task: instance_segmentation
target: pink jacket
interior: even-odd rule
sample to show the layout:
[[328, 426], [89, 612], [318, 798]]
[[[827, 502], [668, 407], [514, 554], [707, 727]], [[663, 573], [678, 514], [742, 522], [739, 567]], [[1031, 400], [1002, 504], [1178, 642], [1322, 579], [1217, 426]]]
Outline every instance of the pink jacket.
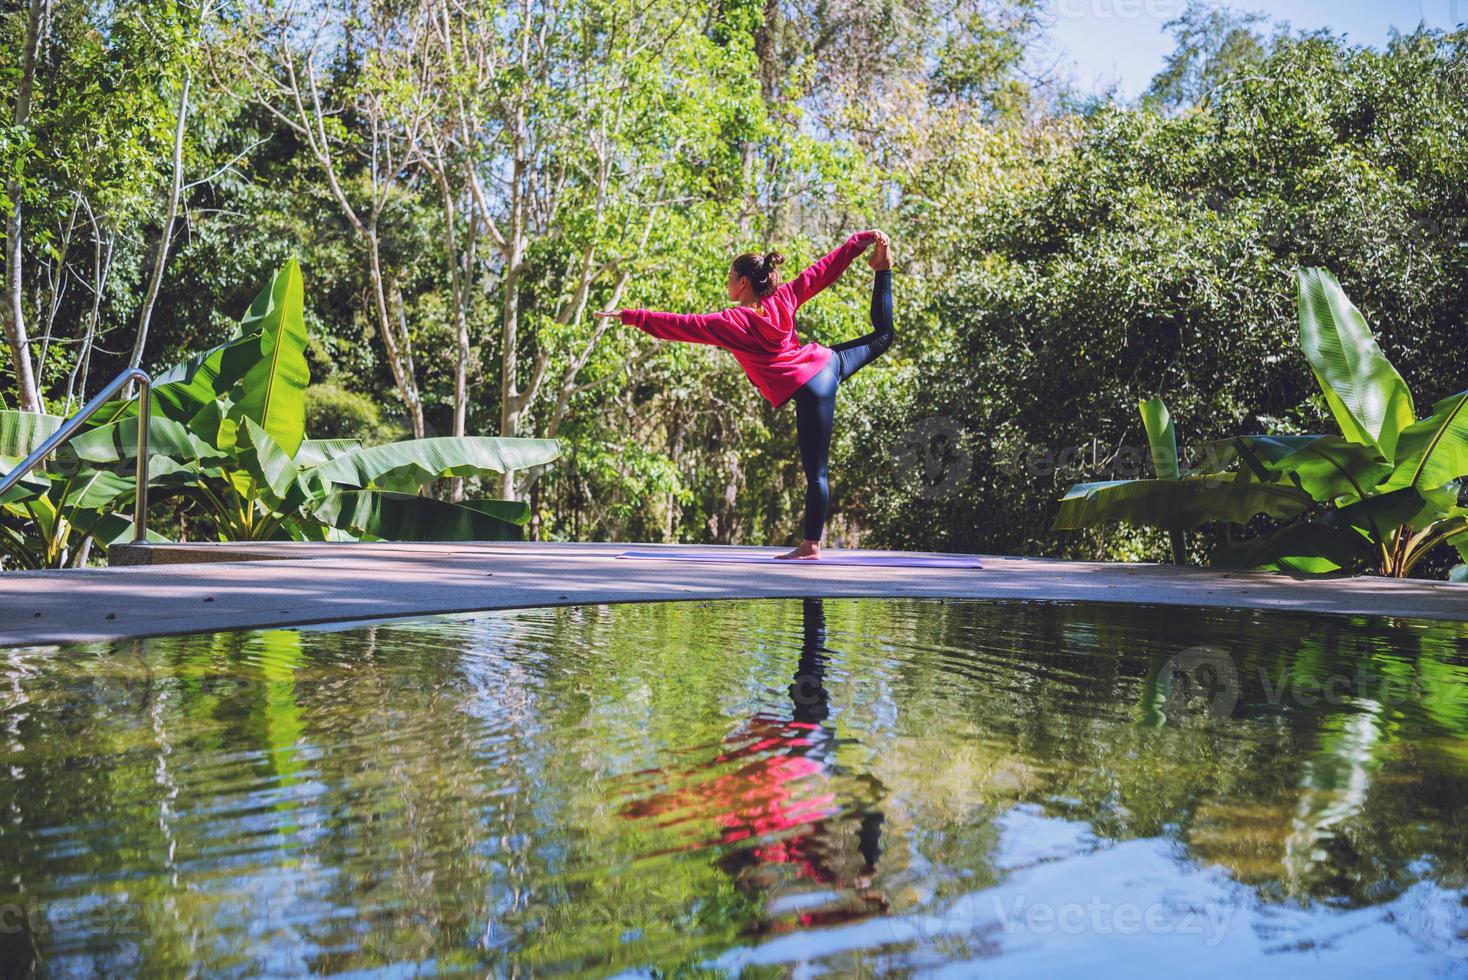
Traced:
[[731, 352], [762, 395], [778, 408], [825, 366], [833, 351], [815, 342], [802, 344], [797, 335], [794, 317], [797, 308], [836, 281], [875, 236], [869, 232], [855, 233], [842, 245], [807, 268], [798, 277], [779, 286], [761, 302], [766, 315], [761, 315], [752, 308], [739, 306], [708, 314], [679, 314], [638, 309], [622, 309], [621, 321], [660, 339], [715, 345]]

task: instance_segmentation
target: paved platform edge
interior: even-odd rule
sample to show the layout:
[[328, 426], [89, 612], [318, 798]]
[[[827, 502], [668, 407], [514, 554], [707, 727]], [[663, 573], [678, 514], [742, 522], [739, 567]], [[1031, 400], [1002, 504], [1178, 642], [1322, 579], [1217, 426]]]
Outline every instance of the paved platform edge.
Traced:
[[[687, 547], [629, 542], [575, 543], [520, 542], [361, 544], [271, 542], [258, 544], [140, 545], [147, 562], [119, 567], [0, 574], [0, 646], [45, 646], [162, 636], [428, 617], [507, 609], [642, 602], [804, 598], [890, 598], [977, 601], [1049, 601], [1197, 607], [1468, 622], [1468, 584], [1366, 577], [1306, 581], [1278, 575], [1147, 564], [1116, 564], [980, 555], [983, 569], [888, 568], [803, 562], [755, 563], [626, 562], [613, 560], [620, 550]], [[725, 545], [731, 552], [770, 554], [784, 549]]]

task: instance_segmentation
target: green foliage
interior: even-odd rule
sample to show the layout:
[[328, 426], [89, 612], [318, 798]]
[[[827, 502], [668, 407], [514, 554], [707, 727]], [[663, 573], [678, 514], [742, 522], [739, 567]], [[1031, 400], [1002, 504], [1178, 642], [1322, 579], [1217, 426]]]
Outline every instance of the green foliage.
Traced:
[[1266, 19], [1259, 13], [1240, 13], [1199, 0], [1190, 0], [1182, 14], [1164, 25], [1176, 38], [1177, 46], [1149, 87], [1145, 100], [1171, 108], [1188, 106], [1207, 100], [1218, 87], [1260, 68], [1267, 55], [1265, 45], [1253, 28]]
[[1176, 530], [1214, 521], [1245, 525], [1259, 513], [1278, 518], [1308, 515], [1307, 520], [1273, 530], [1258, 541], [1228, 544], [1217, 551], [1215, 562], [1230, 567], [1259, 567], [1309, 573], [1333, 572], [1366, 564], [1385, 575], [1405, 576], [1435, 547], [1444, 543], [1468, 545], [1468, 508], [1459, 505], [1460, 486], [1468, 480], [1468, 423], [1462, 411], [1468, 390], [1438, 403], [1431, 417], [1414, 422], [1411, 395], [1401, 377], [1380, 350], [1366, 322], [1330, 273], [1321, 269], [1299, 269], [1301, 343], [1342, 436], [1240, 436], [1215, 445], [1208, 462], [1241, 462], [1237, 472], [1182, 473], [1176, 465], [1176, 443], [1165, 407], [1155, 398], [1141, 404], [1159, 479], [1076, 485], [1062, 500], [1056, 529], [1078, 529], [1116, 520]]
[[[462, 432], [503, 433], [505, 310], [518, 308], [516, 388], [544, 365], [544, 386], [522, 406], [515, 434], [555, 436], [576, 447], [573, 464], [519, 473], [542, 537], [771, 542], [798, 527], [803, 486], [792, 411], [771, 412], [727, 356], [598, 328], [588, 312], [618, 304], [701, 311], [721, 307], [728, 257], [747, 248], [780, 248], [797, 269], [862, 225], [886, 228], [897, 243], [898, 344], [845, 388], [832, 471], [837, 544], [1142, 558], [1159, 554], [1165, 537], [1116, 525], [1059, 538], [1049, 530], [1050, 502], [1070, 484], [1139, 477], [1149, 446], [1128, 405], [1138, 392], [1165, 391], [1176, 424], [1206, 446], [1234, 433], [1311, 433], [1326, 405], [1305, 363], [1291, 357], [1292, 268], [1329, 266], [1346, 282], [1425, 405], [1462, 388], [1453, 365], [1467, 308], [1464, 35], [1421, 31], [1374, 51], [1325, 35], [1267, 34], [1262, 19], [1193, 4], [1171, 24], [1177, 50], [1139, 104], [1075, 100], [1020, 71], [1044, 18], [1037, 0], [1003, 0], [960, 8], [922, 0], [796, 8], [755, 2], [641, 5], [634, 16], [659, 24], [657, 45], [628, 40], [626, 9], [592, 0], [514, 12], [477, 0], [453, 8], [498, 55], [487, 77], [465, 64], [414, 63], [412, 7], [324, 0], [311, 13], [380, 19], [390, 30], [339, 31], [314, 60], [344, 197], [374, 224], [390, 321], [411, 361], [427, 435], [456, 432], [456, 371], [467, 378]], [[250, 391], [299, 408], [302, 370], [325, 380], [304, 390], [305, 433], [378, 445], [413, 430], [376, 318], [365, 248], [307, 142], [259, 103], [277, 48], [303, 39], [264, 30], [290, 4], [228, 4], [205, 26], [189, 4], [50, 2], [31, 126], [0, 134], [0, 160], [24, 194], [23, 297], [47, 411], [65, 415], [125, 362], [160, 234], [177, 97], [186, 73], [196, 96], [185, 133], [183, 206], [142, 362], [152, 370], [206, 351], [157, 394], [205, 445], [224, 445], [245, 415], [232, 389], [239, 365], [268, 373], [235, 319], [260, 283], [295, 254], [311, 272], [311, 292], [289, 344], [288, 392]], [[517, 274], [473, 211], [465, 171], [441, 184], [416, 151], [400, 155], [375, 197], [368, 104], [385, 107], [392, 141], [431, 130], [479, 157], [479, 178], [496, 185], [514, 155], [515, 121], [555, 205], [525, 213], [535, 226]], [[801, 337], [831, 344], [866, 331], [862, 268], [801, 312]], [[936, 420], [956, 435], [942, 449], [963, 479], [923, 486], [902, 449]], [[536, 71], [517, 64], [516, 31], [547, 27]], [[209, 533], [194, 498], [164, 497], [187, 534]], [[23, 16], [5, 17], [3, 73], [16, 78]], [[467, 144], [444, 113], [462, 97], [483, 123]], [[460, 354], [449, 269], [462, 273], [467, 346]], [[1187, 535], [1193, 561], [1221, 544], [1213, 528]], [[276, 408], [249, 413], [289, 449]], [[489, 215], [506, 228], [511, 210], [492, 188]], [[595, 272], [584, 292], [577, 271], [586, 260]]]
[[[300, 269], [292, 259], [274, 276], [251, 305], [234, 340], [164, 371], [153, 394], [149, 436], [150, 499], [183, 498], [204, 510], [210, 527], [220, 540], [355, 538], [415, 540], [518, 539], [530, 513], [525, 503], [490, 500], [447, 502], [421, 496], [441, 478], [492, 475], [553, 462], [560, 453], [555, 440], [476, 438], [409, 440], [368, 448], [353, 440], [305, 439], [306, 344]], [[127, 532], [126, 520], [115, 515], [132, 500], [138, 417], [134, 406], [119, 401], [5, 498], [0, 507], [0, 553], [8, 566], [49, 567], [73, 561], [91, 538], [106, 546]], [[60, 420], [16, 412], [0, 413], [0, 445], [21, 455], [45, 438]]]
[[384, 421], [378, 405], [367, 397], [345, 387], [340, 383], [331, 379], [309, 385], [305, 393], [307, 430], [324, 439], [352, 439], [372, 443], [389, 441], [405, 434], [401, 428]]
[[[1213, 93], [1206, 103], [1175, 114], [1109, 103], [1049, 124], [1050, 142], [1032, 136], [1031, 169], [993, 152], [972, 162], [1000, 167], [1010, 184], [993, 179], [971, 202], [955, 195], [948, 217], [924, 219], [922, 248], [936, 241], [938, 253], [896, 284], [899, 340], [891, 353], [914, 360], [857, 410], [870, 416], [855, 422], [848, 397], [844, 424], [859, 436], [832, 461], [842, 508], [870, 531], [863, 543], [930, 549], [1085, 557], [1161, 557], [1164, 536], [1117, 524], [1061, 536], [1051, 532], [1052, 501], [1073, 484], [1143, 477], [1149, 443], [1132, 407], [1139, 392], [1165, 392], [1172, 420], [1199, 447], [1239, 433], [1311, 433], [1332, 416], [1309, 361], [1298, 356], [1298, 267], [1330, 267], [1372, 321], [1376, 337], [1422, 400], [1436, 401], [1463, 388], [1460, 330], [1468, 318], [1468, 159], [1448, 147], [1468, 143], [1468, 76], [1461, 70], [1468, 36], [1425, 31], [1395, 39], [1381, 52], [1324, 36], [1278, 38], [1259, 67]], [[932, 467], [959, 478], [923, 484], [903, 450], [933, 419], [954, 436], [943, 466], [933, 443]], [[1204, 558], [1225, 539], [1222, 527], [1190, 534], [1194, 559]], [[1388, 398], [1375, 418], [1405, 420], [1400, 403]], [[1358, 454], [1346, 465], [1369, 474], [1373, 461]]]

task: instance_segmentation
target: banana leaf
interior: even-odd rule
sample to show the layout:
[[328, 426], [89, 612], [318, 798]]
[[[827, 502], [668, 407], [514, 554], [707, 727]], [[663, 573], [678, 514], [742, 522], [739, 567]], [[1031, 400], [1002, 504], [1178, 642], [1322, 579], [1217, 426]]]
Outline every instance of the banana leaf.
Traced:
[[1431, 415], [1409, 426], [1402, 432], [1397, 449], [1396, 470], [1386, 484], [1387, 488], [1413, 487], [1420, 491], [1426, 491], [1468, 475], [1468, 390], [1444, 399], [1435, 404]]
[[[259, 337], [237, 337], [178, 363], [153, 377], [150, 392], [151, 415], [165, 417], [184, 424], [205, 405], [227, 392], [260, 358]], [[104, 404], [93, 417], [92, 424], [103, 426], [137, 415], [137, 398], [118, 398]]]
[[274, 511], [296, 508], [305, 503], [306, 495], [298, 480], [299, 468], [262, 426], [246, 416], [238, 441], [236, 457], [241, 467], [253, 478], [261, 498]]
[[35, 473], [23, 479], [0, 499], [0, 504], [15, 505], [12, 509], [19, 513], [25, 512], [20, 505], [35, 507], [43, 500], [45, 512], [66, 514], [71, 509], [97, 509], [109, 506], [120, 496], [131, 494], [135, 488], [135, 477], [129, 473], [119, 473], [89, 468], [69, 475]]
[[1280, 518], [1296, 517], [1315, 504], [1308, 494], [1287, 485], [1254, 483], [1247, 474], [1223, 473], [1172, 480], [1109, 481], [1074, 485], [1060, 502], [1060, 509], [1052, 529], [1065, 530], [1092, 527], [1111, 520], [1167, 529], [1189, 529], [1212, 522], [1246, 523], [1258, 513]]
[[1339, 571], [1363, 560], [1370, 560], [1373, 550], [1371, 542], [1356, 529], [1331, 526], [1317, 522], [1305, 522], [1287, 526], [1257, 539], [1236, 543], [1226, 542], [1219, 545], [1213, 556], [1213, 565], [1224, 568], [1250, 568], [1318, 575]]
[[337, 485], [409, 493], [442, 477], [495, 474], [519, 470], [549, 462], [559, 457], [559, 446], [555, 440], [487, 437], [432, 437], [358, 449], [344, 454], [314, 468], [321, 478]]
[[[134, 416], [78, 433], [57, 454], [58, 462], [76, 458], [89, 463], [112, 463], [136, 458], [138, 417]], [[206, 443], [182, 424], [169, 417], [151, 416], [148, 429], [149, 455], [165, 455], [187, 460], [224, 459], [225, 455]]]
[[293, 458], [304, 438], [305, 414], [305, 391], [309, 381], [309, 371], [305, 356], [307, 334], [303, 310], [303, 288], [299, 264], [293, 257], [276, 274], [269, 285], [257, 296], [242, 322], [242, 331], [247, 335], [259, 335], [259, 358], [234, 387], [229, 417], [234, 420], [251, 419], [261, 426], [288, 456]]
[[1457, 507], [1457, 489], [1453, 486], [1424, 493], [1411, 487], [1377, 495], [1331, 511], [1322, 517], [1323, 522], [1339, 528], [1353, 528], [1379, 542], [1385, 541], [1393, 532], [1402, 527], [1421, 529], [1452, 514]]
[[136, 488], [136, 476], [129, 474], [121, 474], [103, 470], [91, 470], [76, 476], [63, 484], [65, 496], [64, 502], [67, 507], [80, 510], [100, 510], [110, 507], [120, 498], [126, 497], [130, 500]]
[[33, 521], [37, 537], [43, 541], [51, 541], [55, 536], [59, 523], [65, 516], [49, 493], [24, 501], [25, 512]]
[[[91, 533], [93, 538], [105, 546], [121, 543], [128, 543], [134, 541], [134, 524], [130, 517], [115, 513], [102, 515], [92, 527]], [[149, 528], [146, 534], [146, 540], [151, 543], [170, 543], [171, 539]]]
[[1143, 420], [1157, 477], [1161, 479], [1178, 479], [1180, 475], [1175, 427], [1164, 402], [1155, 396], [1139, 402], [1139, 410]]
[[523, 540], [522, 525], [530, 519], [528, 503], [512, 501], [472, 501], [457, 503], [410, 495], [371, 491], [356, 490], [333, 493], [316, 505], [312, 516], [329, 526], [379, 540], [420, 541]]
[[238, 422], [228, 417], [233, 404], [227, 395], [222, 395], [199, 407], [197, 411], [187, 421], [188, 429], [210, 446], [227, 453], [234, 450], [238, 431]]
[[1449, 580], [1456, 583], [1468, 583], [1468, 533], [1464, 533], [1448, 539], [1448, 541], [1457, 551], [1463, 562], [1452, 567], [1449, 572]]
[[[1251, 466], [1272, 464], [1293, 454], [1319, 440], [1332, 437], [1322, 435], [1304, 434], [1300, 435], [1247, 435], [1207, 441], [1201, 447], [1210, 463], [1217, 469], [1221, 469], [1237, 459], [1241, 459]], [[1265, 473], [1261, 471], [1257, 474], [1264, 479]]]
[[1353, 305], [1333, 275], [1324, 269], [1300, 269], [1298, 275], [1301, 346], [1310, 362], [1328, 404], [1342, 432], [1349, 441], [1375, 445], [1388, 462], [1395, 459], [1399, 434], [1416, 421], [1411, 394], [1399, 373], [1381, 351], [1359, 310]]
[[321, 440], [305, 439], [301, 444], [295, 455], [294, 460], [299, 467], [313, 467], [363, 447], [361, 441], [354, 439], [335, 439]]
[[[30, 454], [57, 430], [64, 420], [58, 416], [14, 410], [0, 410], [0, 457], [15, 457], [17, 462]], [[5, 467], [0, 472], [8, 473], [9, 468]]]
[[[136, 488], [136, 473], [129, 459], [112, 468], [85, 468], [67, 477], [52, 475], [47, 489], [61, 496], [63, 509], [94, 510], [118, 507], [120, 501], [130, 502]], [[223, 471], [218, 468], [200, 467], [196, 464], [182, 464], [170, 457], [149, 455], [148, 485], [154, 500], [162, 498], [159, 493], [194, 486], [204, 476], [221, 476]]]
[[[1139, 402], [1139, 409], [1148, 439], [1152, 459], [1158, 479], [1177, 480], [1181, 477], [1175, 428], [1164, 402], [1155, 396]], [[1187, 545], [1185, 533], [1177, 527], [1169, 527], [1168, 531], [1173, 560], [1178, 565], [1187, 564]]]
[[[43, 495], [50, 489], [51, 481], [42, 470], [36, 469], [20, 478], [18, 482], [0, 495], [0, 506], [20, 503]], [[22, 462], [21, 458], [0, 453], [0, 473], [8, 473]]]
[[1375, 446], [1351, 442], [1340, 436], [1240, 436], [1207, 444], [1212, 460], [1240, 458], [1260, 482], [1289, 482], [1320, 502], [1334, 501], [1344, 497], [1359, 499], [1366, 496], [1392, 473], [1393, 469]]
[[361, 540], [358, 536], [347, 531], [306, 519], [295, 517], [288, 517], [281, 522], [281, 529], [291, 540], [298, 541], [331, 542], [351, 542]]
[[185, 424], [205, 405], [229, 391], [261, 358], [259, 337], [251, 335], [235, 338], [171, 367], [154, 379], [152, 389], [154, 412]]
[[[281, 360], [283, 366], [305, 372], [304, 358], [298, 364], [290, 359], [291, 345], [280, 348], [274, 338], [265, 336], [266, 331], [281, 329], [279, 310], [273, 302], [275, 291], [287, 292], [293, 269], [299, 297], [299, 268], [292, 259], [257, 296], [234, 336], [224, 342], [174, 365], [152, 377], [151, 405], [153, 413], [187, 425], [201, 409], [243, 382], [253, 372], [259, 374], [262, 361]], [[102, 426], [136, 414], [136, 399], [117, 399], [103, 406], [95, 417]], [[295, 320], [283, 325], [294, 329]], [[298, 333], [304, 338], [303, 320]], [[302, 394], [302, 419], [304, 415], [304, 398]]]

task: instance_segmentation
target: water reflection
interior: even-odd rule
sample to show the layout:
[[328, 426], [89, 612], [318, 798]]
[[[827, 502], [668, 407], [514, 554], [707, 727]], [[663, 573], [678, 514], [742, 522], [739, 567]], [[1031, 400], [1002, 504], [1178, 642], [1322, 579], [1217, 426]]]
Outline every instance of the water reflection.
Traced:
[[[1468, 629], [1456, 624], [1066, 605], [833, 600], [566, 607], [319, 631], [282, 630], [45, 650], [0, 650], [0, 962], [10, 973], [247, 975], [316, 972], [606, 975], [620, 971], [862, 971], [1124, 975], [1164, 972], [1468, 972]], [[1179, 655], [1202, 647], [1225, 655], [1193, 698], [1180, 681]], [[1220, 677], [1237, 687], [1216, 700]]]
[[757, 711], [741, 721], [714, 755], [676, 773], [649, 773], [677, 787], [630, 803], [621, 813], [630, 820], [706, 821], [719, 828], [715, 838], [684, 845], [688, 849], [715, 847], [722, 852], [715, 862], [743, 892], [756, 897], [760, 914], [742, 930], [749, 936], [859, 919], [887, 911], [890, 903], [873, 882], [881, 850], [883, 785], [868, 772], [851, 772], [837, 760], [838, 736], [831, 722], [830, 696], [824, 684], [828, 657], [824, 602], [807, 598], [802, 605], [801, 645], [786, 712]]

